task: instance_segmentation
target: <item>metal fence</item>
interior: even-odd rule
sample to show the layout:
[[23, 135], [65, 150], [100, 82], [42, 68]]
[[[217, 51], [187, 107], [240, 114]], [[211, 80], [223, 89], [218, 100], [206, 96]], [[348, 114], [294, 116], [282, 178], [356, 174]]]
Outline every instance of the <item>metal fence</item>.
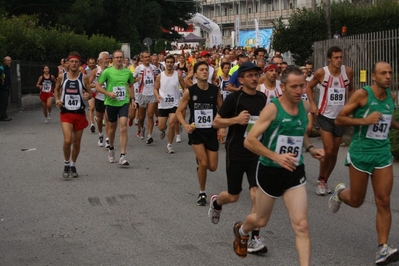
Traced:
[[[371, 71], [373, 63], [380, 61], [385, 61], [391, 64], [393, 72], [393, 76], [391, 89], [395, 91], [398, 96], [399, 90], [399, 58], [398, 54], [399, 48], [399, 29], [343, 37], [338, 39], [332, 39], [316, 42], [314, 44], [314, 54], [313, 52], [314, 68], [317, 69], [329, 64], [328, 63], [327, 58], [327, 50], [332, 46], [339, 46], [343, 51], [343, 64], [352, 68], [354, 72], [354, 79], [353, 81], [355, 89], [360, 88], [366, 85], [371, 85]], [[362, 71], [366, 71], [365, 82], [360, 79]]]

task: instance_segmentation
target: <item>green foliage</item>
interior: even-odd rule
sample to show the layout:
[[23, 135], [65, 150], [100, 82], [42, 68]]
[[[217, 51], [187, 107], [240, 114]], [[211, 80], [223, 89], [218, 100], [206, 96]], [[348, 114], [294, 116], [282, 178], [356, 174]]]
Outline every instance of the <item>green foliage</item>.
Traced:
[[327, 38], [327, 32], [326, 13], [320, 6], [314, 12], [305, 8], [297, 9], [288, 20], [288, 26], [284, 24], [281, 17], [274, 25], [273, 49], [283, 52], [289, 51], [292, 53], [294, 60], [297, 65], [303, 65], [313, 52], [312, 47], [313, 42], [319, 41]]
[[[399, 131], [394, 129], [391, 129], [389, 134], [389, 138], [391, 143], [391, 147], [392, 155], [393, 155], [395, 159], [399, 159]], [[394, 120], [399, 121], [399, 109], [397, 109], [394, 111], [393, 118]]]
[[[56, 28], [39, 26], [37, 16], [31, 16], [23, 15], [21, 16], [8, 18], [4, 17], [0, 17], [0, 43], [2, 43], [3, 55], [8, 55], [18, 60], [59, 62], [60, 58], [66, 57], [72, 51], [78, 51], [84, 57], [96, 57], [100, 51], [113, 51], [121, 46], [115, 39], [96, 34], [89, 38], [85, 35], [80, 35], [61, 27]], [[8, 41], [3, 44], [3, 37]]]
[[399, 5], [397, 0], [380, 0], [373, 4], [361, 4], [351, 3], [346, 0], [345, 1], [333, 2], [331, 5], [331, 32], [341, 32], [342, 26], [346, 26], [348, 30], [348, 35], [352, 35], [373, 32], [382, 31], [399, 28]]

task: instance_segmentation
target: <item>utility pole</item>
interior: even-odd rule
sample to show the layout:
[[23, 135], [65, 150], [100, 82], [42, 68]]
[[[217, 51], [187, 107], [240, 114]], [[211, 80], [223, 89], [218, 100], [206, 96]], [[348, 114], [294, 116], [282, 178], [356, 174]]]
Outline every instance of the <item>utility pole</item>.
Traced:
[[326, 0], [325, 8], [326, 14], [327, 23], [328, 33], [328, 38], [330, 39], [332, 37], [331, 28], [331, 4], [330, 0]]

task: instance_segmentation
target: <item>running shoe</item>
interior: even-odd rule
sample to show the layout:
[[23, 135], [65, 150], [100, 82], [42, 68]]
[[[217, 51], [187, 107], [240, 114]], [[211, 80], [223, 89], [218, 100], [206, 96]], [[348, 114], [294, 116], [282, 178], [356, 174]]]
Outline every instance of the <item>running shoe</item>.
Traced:
[[387, 244], [382, 245], [384, 246], [379, 247], [377, 252], [376, 255], [376, 265], [386, 265], [392, 262], [395, 262], [399, 260], [399, 254], [398, 249], [392, 246], [388, 246]]
[[165, 137], [165, 130], [161, 130], [160, 137], [160, 138], [162, 141]]
[[180, 135], [176, 135], [176, 143], [181, 143], [181, 136]]
[[137, 125], [138, 125], [138, 119], [136, 117], [134, 120], [134, 124]]
[[143, 127], [140, 134], [140, 139], [143, 140], [144, 140], [145, 134], [145, 127]]
[[141, 131], [139, 130], [137, 130], [136, 137], [140, 139], [141, 137]]
[[107, 137], [106, 140], [105, 148], [109, 149], [110, 145], [109, 139]]
[[327, 194], [332, 194], [333, 192], [328, 186], [327, 182], [325, 182], [325, 189]]
[[78, 174], [75, 166], [71, 166], [70, 168], [71, 174], [73, 178], [77, 178], [78, 176]]
[[115, 160], [115, 150], [110, 150], [109, 148], [108, 154], [108, 158], [110, 163], [113, 163]]
[[219, 222], [220, 218], [220, 214], [222, 210], [216, 210], [214, 207], [214, 203], [217, 199], [218, 195], [212, 195], [210, 199], [210, 206], [208, 212], [208, 216], [213, 224], [217, 224]]
[[51, 113], [49, 111], [48, 114], [47, 119], [50, 120], [51, 120]]
[[92, 124], [91, 123], [90, 129], [92, 133], [95, 133], [95, 126]]
[[248, 253], [254, 254], [263, 253], [267, 253], [268, 249], [267, 248], [263, 242], [263, 238], [258, 236], [253, 237], [255, 238], [249, 240], [247, 249]]
[[246, 257], [247, 255], [248, 249], [247, 251], [249, 237], [240, 235], [239, 230], [243, 223], [241, 222], [236, 222], [233, 229], [234, 231], [235, 239], [233, 243], [234, 250], [236, 254], [240, 257]]
[[147, 144], [152, 144], [153, 143], [153, 139], [154, 138], [151, 137], [147, 138], [146, 143]]
[[131, 127], [133, 124], [133, 120], [131, 119], [129, 119], [128, 122], [129, 127]]
[[126, 159], [125, 155], [121, 155], [120, 159], [119, 160], [119, 165], [128, 166], [129, 164], [129, 163]]
[[339, 183], [335, 188], [334, 192], [332, 195], [329, 200], [329, 207], [332, 212], [335, 213], [339, 210], [340, 207], [342, 202], [339, 198], [339, 193], [346, 188], [346, 185], [343, 183]]
[[44, 122], [46, 125], [48, 123], [48, 119], [46, 118]]
[[174, 152], [174, 151], [171, 145], [167, 145], [167, 153], [169, 154], [173, 154]]
[[197, 204], [199, 206], [205, 206], [207, 205], [207, 201], [206, 200], [207, 196], [206, 193], [200, 193], [198, 197]]
[[69, 165], [65, 165], [64, 168], [63, 174], [61, 175], [65, 178], [68, 178], [70, 174], [70, 172], [71, 170]]
[[99, 136], [98, 145], [99, 147], [103, 147], [104, 143], [103, 140], [103, 136]]
[[326, 190], [325, 183], [324, 179], [319, 179], [317, 182], [316, 193], [321, 196], [327, 195], [326, 194]]

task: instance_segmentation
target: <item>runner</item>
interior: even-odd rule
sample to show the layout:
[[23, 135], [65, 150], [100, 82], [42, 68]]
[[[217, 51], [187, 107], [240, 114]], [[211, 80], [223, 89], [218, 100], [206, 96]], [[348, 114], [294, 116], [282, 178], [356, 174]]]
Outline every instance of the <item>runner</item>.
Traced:
[[63, 145], [64, 161], [64, 170], [62, 176], [67, 179], [70, 175], [74, 178], [78, 178], [78, 174], [76, 168], [76, 162], [80, 151], [80, 147], [83, 131], [88, 125], [85, 113], [85, 105], [83, 101], [91, 98], [91, 95], [88, 90], [89, 86], [89, 81], [88, 77], [79, 71], [81, 60], [79, 53], [75, 52], [71, 52], [68, 57], [69, 67], [69, 71], [61, 74], [59, 76], [56, 83], [55, 90], [56, 106], [61, 109], [60, 117], [62, 129], [64, 137]]
[[159, 120], [158, 127], [161, 132], [160, 137], [161, 141], [165, 136], [166, 126], [169, 117], [169, 127], [167, 135], [168, 141], [167, 148], [166, 146], [168, 154], [174, 153], [172, 146], [173, 138], [174, 140], [176, 122], [175, 119], [175, 113], [180, 100], [179, 84], [184, 88], [185, 84], [181, 74], [173, 69], [175, 60], [173, 55], [168, 55], [165, 60], [166, 68], [161, 74], [157, 76], [154, 87], [154, 93], [158, 104], [159, 116]]
[[142, 64], [136, 67], [134, 74], [134, 78], [135, 77], [139, 83], [139, 93], [137, 99], [139, 107], [138, 112], [139, 119], [138, 124], [138, 129], [137, 136], [143, 140], [145, 136], [145, 131], [144, 122], [147, 112], [148, 123], [147, 121], [148, 136], [147, 134], [146, 144], [150, 144], [153, 143], [152, 132], [153, 134], [154, 120], [154, 115], [157, 110], [157, 105], [154, 93], [154, 85], [156, 76], [155, 72], [155, 68], [150, 64], [150, 53], [147, 51], [143, 51], [141, 55]]
[[[256, 209], [256, 202], [255, 197], [257, 184], [255, 179], [258, 160], [259, 156], [253, 153], [244, 147], [244, 140], [248, 132], [259, 116], [266, 103], [266, 98], [264, 94], [256, 90], [258, 83], [259, 75], [258, 71], [263, 70], [252, 63], [248, 62], [242, 64], [238, 70], [238, 75], [240, 82], [243, 86], [241, 90], [233, 93], [227, 97], [215, 118], [213, 125], [217, 128], [224, 128], [229, 127], [226, 143], [226, 155], [227, 191], [223, 191], [218, 194], [211, 197], [208, 215], [213, 224], [218, 224], [223, 205], [236, 202], [239, 198], [242, 188], [243, 175], [246, 174], [249, 185], [252, 204], [251, 213], [255, 213]], [[250, 242], [248, 240], [248, 253], [268, 252], [259, 235], [259, 227], [252, 231]]]
[[[198, 206], [207, 206], [206, 186], [207, 170], [213, 172], [217, 169], [218, 161], [218, 154], [219, 144], [217, 138], [217, 129], [212, 127], [213, 120], [216, 115], [217, 109], [221, 107], [222, 101], [219, 88], [214, 85], [208, 83], [209, 72], [207, 63], [204, 60], [195, 64], [193, 70], [197, 83], [190, 87], [184, 93], [176, 112], [176, 116], [188, 134], [189, 139], [189, 143], [192, 147], [196, 156], [197, 164], [197, 171], [200, 190], [197, 202]], [[190, 117], [188, 124], [182, 114], [188, 105], [190, 108]]]
[[[327, 57], [329, 65], [319, 69], [315, 73], [313, 78], [309, 83], [307, 91], [308, 99], [311, 105], [310, 113], [317, 117], [318, 123], [320, 126], [320, 132], [325, 152], [325, 159], [320, 162], [319, 175], [317, 184], [316, 193], [321, 196], [332, 193], [327, 184], [329, 178], [335, 166], [342, 137], [346, 133], [346, 128], [337, 126], [333, 123], [336, 117], [344, 105], [347, 99], [353, 92], [353, 70], [349, 67], [342, 65], [343, 52], [338, 46], [332, 46], [327, 53]], [[322, 84], [319, 87], [319, 96], [318, 107], [314, 101], [314, 89], [318, 83]]]
[[[92, 98], [88, 101], [89, 107], [89, 117], [90, 129], [92, 133], [95, 133], [95, 127], [94, 122], [95, 124], [94, 118], [95, 104], [95, 100], [96, 92], [95, 87], [91, 87], [92, 94]], [[92, 72], [96, 67], [96, 59], [94, 58], [89, 58], [87, 61], [87, 66], [83, 69], [83, 73], [90, 77]]]
[[389, 89], [392, 79], [392, 68], [388, 63], [381, 61], [374, 64], [371, 76], [374, 84], [357, 90], [342, 109], [336, 118], [335, 123], [340, 126], [354, 126], [353, 137], [347, 155], [345, 165], [349, 166], [350, 189], [342, 182], [336, 186], [335, 191], [329, 201], [329, 207], [334, 214], [338, 211], [342, 202], [352, 207], [357, 208], [363, 204], [367, 190], [369, 176], [370, 176], [374, 194], [375, 203], [377, 208], [376, 225], [378, 240], [378, 248], [375, 263], [379, 265], [385, 265], [399, 260], [399, 251], [395, 247], [387, 245], [391, 224], [390, 196], [393, 186], [393, 159], [391, 151], [391, 144], [388, 136], [390, 128], [399, 130], [399, 123], [393, 119], [396, 95]]
[[[126, 166], [130, 165], [126, 158], [126, 148], [128, 140], [127, 125], [129, 102], [135, 107], [133, 84], [134, 80], [132, 73], [127, 69], [123, 67], [123, 53], [120, 49], [113, 52], [113, 66], [104, 70], [98, 79], [98, 82], [96, 86], [96, 90], [105, 95], [105, 105], [108, 118], [109, 128], [107, 133], [109, 138], [110, 144], [108, 155], [109, 162], [113, 163], [115, 159], [115, 154], [114, 145], [115, 135], [119, 119], [120, 133], [120, 152], [119, 165]], [[106, 83], [106, 90], [102, 86]]]
[[280, 97], [283, 93], [280, 86], [280, 82], [281, 81], [277, 80], [278, 74], [278, 68], [276, 64], [270, 63], [264, 70], [264, 75], [259, 79], [259, 83], [260, 83], [256, 89], [262, 92], [266, 95], [267, 99], [266, 106], [270, 103], [273, 98]]
[[[311, 251], [307, 217], [307, 203], [306, 180], [303, 162], [302, 147], [309, 151], [314, 158], [323, 159], [324, 150], [314, 148], [306, 134], [307, 116], [309, 104], [301, 100], [301, 95], [305, 82], [305, 78], [297, 67], [289, 67], [283, 72], [281, 83], [283, 93], [281, 97], [273, 99], [271, 104], [267, 105], [260, 114], [259, 118], [248, 134], [244, 142], [244, 146], [254, 153], [260, 155], [256, 175], [257, 183], [259, 187], [256, 192], [256, 213], [249, 214], [244, 223], [238, 222], [234, 225], [234, 250], [239, 257], [246, 257], [247, 251], [248, 233], [254, 229], [266, 226], [270, 218], [275, 199], [282, 197], [286, 208], [295, 234], [299, 265], [310, 265], [310, 255]], [[258, 138], [263, 134], [262, 143]]]
[[53, 95], [54, 91], [54, 86], [53, 86], [56, 82], [56, 80], [54, 76], [50, 74], [49, 73], [49, 68], [46, 64], [42, 69], [44, 74], [40, 76], [38, 80], [36, 85], [40, 90], [40, 98], [42, 102], [42, 106], [43, 112], [45, 118], [46, 125], [51, 118], [52, 104]]
[[[105, 111], [105, 104], [104, 106], [105, 95], [100, 92], [95, 92], [95, 103], [96, 117], [95, 115], [98, 131], [99, 133], [98, 146], [103, 147], [104, 145], [103, 122], [108, 120], [107, 115]], [[103, 70], [107, 68], [110, 60], [109, 53], [104, 51], [99, 54], [98, 59], [98, 64], [96, 67], [91, 73], [89, 80], [91, 88], [96, 88], [98, 81], [98, 77], [102, 74]], [[110, 123], [105, 123], [105, 130], [106, 136], [108, 136], [109, 124]], [[107, 137], [105, 143], [105, 148], [109, 149], [109, 141], [108, 137]], [[103, 88], [106, 88], [105, 84], [103, 84]]]

